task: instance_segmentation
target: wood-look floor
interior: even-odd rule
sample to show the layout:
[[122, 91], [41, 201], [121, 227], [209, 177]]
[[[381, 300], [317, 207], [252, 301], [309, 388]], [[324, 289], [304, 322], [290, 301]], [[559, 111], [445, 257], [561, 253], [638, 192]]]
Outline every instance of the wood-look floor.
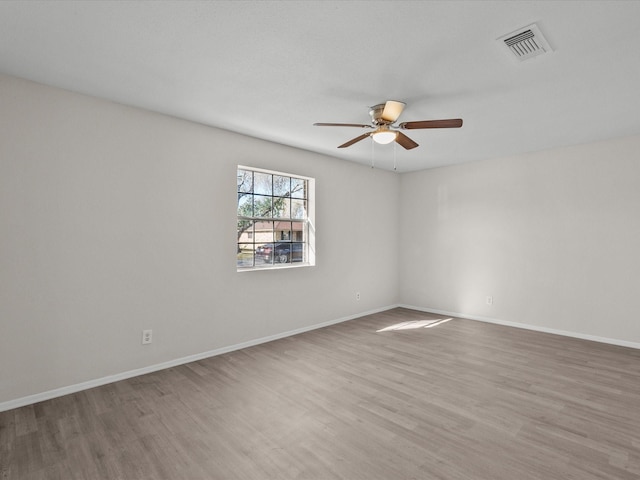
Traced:
[[225, 480], [308, 479], [383, 480], [436, 479], [451, 480], [640, 479], [640, 351], [456, 318], [437, 327], [375, 332], [394, 323], [441, 317], [403, 309], [395, 309], [311, 332], [5, 412], [0, 414], [0, 479], [218, 479]]

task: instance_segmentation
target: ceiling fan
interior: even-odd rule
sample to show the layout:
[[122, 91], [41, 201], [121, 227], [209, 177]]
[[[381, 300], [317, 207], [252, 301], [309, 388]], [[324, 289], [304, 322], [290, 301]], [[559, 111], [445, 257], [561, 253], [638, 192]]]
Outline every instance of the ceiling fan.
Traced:
[[407, 150], [417, 147], [420, 145], [397, 129], [407, 130], [416, 129], [445, 128], [457, 128], [461, 127], [463, 123], [462, 119], [427, 120], [406, 122], [394, 125], [402, 112], [406, 104], [398, 101], [389, 100], [384, 103], [370, 107], [369, 113], [372, 118], [372, 124], [332, 123], [314, 123], [315, 126], [326, 126], [355, 127], [373, 129], [375, 131], [368, 132], [346, 142], [337, 148], [346, 148], [370, 136], [372, 137], [375, 142], [382, 144], [387, 144], [395, 141]]

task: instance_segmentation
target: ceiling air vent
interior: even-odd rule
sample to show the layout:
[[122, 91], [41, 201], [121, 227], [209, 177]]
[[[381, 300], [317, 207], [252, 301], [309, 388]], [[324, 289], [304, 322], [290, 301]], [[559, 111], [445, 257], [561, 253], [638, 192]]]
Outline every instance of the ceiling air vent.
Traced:
[[553, 52], [548, 42], [544, 37], [535, 23], [499, 38], [498, 41], [502, 43], [511, 53], [516, 58], [520, 61], [524, 61], [542, 54]]

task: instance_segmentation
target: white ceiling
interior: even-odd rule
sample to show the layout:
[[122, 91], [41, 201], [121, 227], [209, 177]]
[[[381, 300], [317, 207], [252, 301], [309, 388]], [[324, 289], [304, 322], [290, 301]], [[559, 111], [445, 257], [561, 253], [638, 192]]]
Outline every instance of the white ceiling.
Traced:
[[[371, 140], [362, 141], [344, 150], [335, 147], [364, 132], [357, 128], [313, 127], [314, 122], [369, 123], [368, 107], [392, 99], [408, 102], [400, 121], [452, 118], [464, 118], [462, 129], [406, 131], [421, 146], [408, 152], [396, 147], [398, 171], [411, 171], [640, 133], [640, 44], [637, 37], [640, 2], [592, 1], [441, 1], [165, 1], [4, 1], [0, 2], [0, 72], [241, 133], [366, 164], [372, 163]], [[554, 48], [554, 52], [520, 64], [495, 39], [535, 21]], [[394, 144], [374, 147], [375, 164], [378, 168], [392, 169]]]

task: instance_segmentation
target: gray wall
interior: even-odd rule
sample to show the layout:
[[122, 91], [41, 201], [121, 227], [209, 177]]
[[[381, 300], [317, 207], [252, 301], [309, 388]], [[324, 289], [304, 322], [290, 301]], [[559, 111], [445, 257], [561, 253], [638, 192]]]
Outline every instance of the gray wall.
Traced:
[[[462, 314], [477, 318], [523, 324], [537, 328], [559, 330], [584, 336], [640, 344], [639, 300], [640, 276], [640, 136], [589, 144], [402, 175], [401, 214], [402, 243], [400, 303], [422, 308]], [[486, 305], [486, 296], [493, 296], [493, 305]]]
[[[214, 351], [218, 351], [400, 304], [508, 323], [640, 345], [640, 324], [637, 320], [640, 261], [640, 187], [640, 136], [400, 175], [382, 171], [5, 76], [0, 79], [0, 410], [71, 388]], [[235, 265], [235, 169], [240, 164], [316, 177], [317, 266], [309, 268], [237, 273]], [[141, 329], [154, 329], [154, 344], [141, 346]], [[493, 296], [494, 305], [486, 305], [485, 296]]]
[[[320, 324], [397, 304], [399, 220], [399, 176], [304, 151], [278, 145], [10, 77], [0, 75], [0, 406], [11, 407], [16, 399]], [[313, 268], [236, 273], [235, 177], [237, 164], [267, 168], [316, 178], [317, 265]], [[152, 328], [154, 333], [153, 345], [141, 346], [141, 330]], [[356, 303], [355, 292], [361, 291], [361, 300]]]

